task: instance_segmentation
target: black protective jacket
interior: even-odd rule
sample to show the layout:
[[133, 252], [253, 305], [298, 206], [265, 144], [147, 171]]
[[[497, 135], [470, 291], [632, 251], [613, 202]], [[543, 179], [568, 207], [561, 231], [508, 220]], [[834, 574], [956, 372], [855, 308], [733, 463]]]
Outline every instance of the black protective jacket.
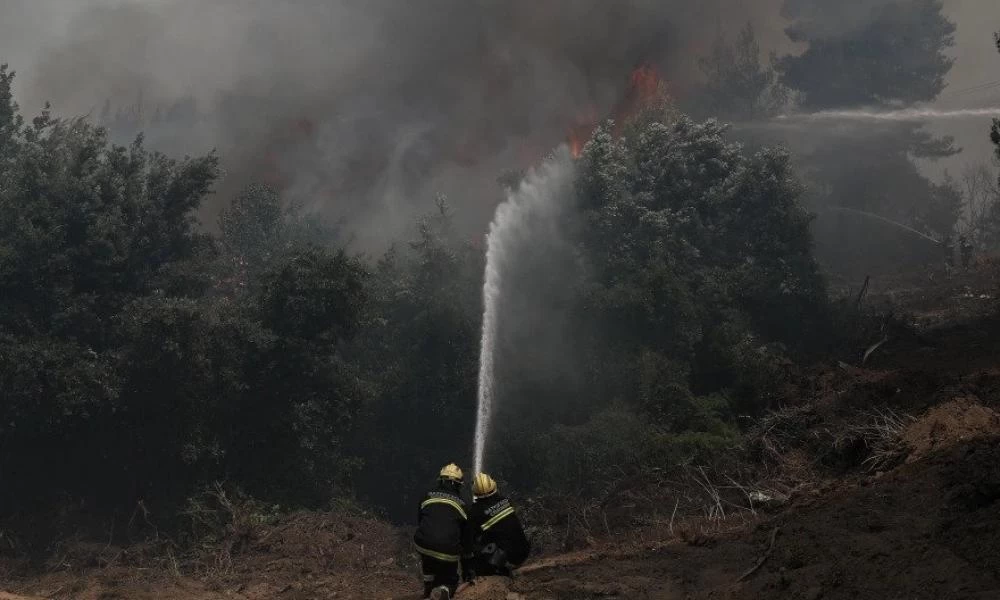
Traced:
[[498, 493], [475, 501], [469, 510], [469, 519], [475, 546], [479, 550], [493, 542], [506, 553], [508, 562], [516, 566], [521, 565], [527, 558], [530, 552], [530, 544], [526, 536], [522, 525], [513, 507], [507, 498]]
[[462, 556], [471, 545], [471, 530], [468, 524], [465, 502], [455, 493], [444, 486], [428, 493], [420, 503], [418, 514], [418, 524], [414, 539], [417, 551], [425, 556], [447, 562], [459, 562]]

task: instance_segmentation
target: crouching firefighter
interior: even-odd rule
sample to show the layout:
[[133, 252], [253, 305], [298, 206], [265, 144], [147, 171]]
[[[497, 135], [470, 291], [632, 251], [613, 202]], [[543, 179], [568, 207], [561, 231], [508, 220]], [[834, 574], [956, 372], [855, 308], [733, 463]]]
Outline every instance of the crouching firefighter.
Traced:
[[474, 555], [469, 568], [475, 576], [488, 576], [492, 575], [511, 576], [513, 569], [522, 565], [530, 553], [530, 545], [520, 521], [508, 499], [500, 494], [496, 482], [487, 474], [481, 473], [476, 475], [473, 487], [474, 502], [469, 511], [469, 523], [472, 530]]
[[471, 531], [468, 522], [465, 504], [461, 497], [463, 473], [457, 465], [449, 464], [440, 470], [437, 488], [427, 493], [419, 507], [417, 531], [413, 537], [417, 552], [421, 555], [424, 590], [424, 598], [433, 598], [437, 600], [448, 600], [455, 594], [460, 578], [460, 563], [471, 544]]

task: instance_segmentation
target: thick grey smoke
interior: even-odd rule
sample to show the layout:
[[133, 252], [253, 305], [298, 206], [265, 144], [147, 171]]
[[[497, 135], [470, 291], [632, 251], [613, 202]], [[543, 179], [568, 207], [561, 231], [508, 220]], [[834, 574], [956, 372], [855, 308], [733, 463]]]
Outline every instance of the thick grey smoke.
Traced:
[[788, 19], [797, 21], [797, 25], [789, 29], [789, 36], [795, 39], [802, 37], [809, 39], [834, 38], [855, 32], [865, 27], [871, 20], [873, 14], [880, 8], [899, 0], [860, 0], [848, 1], [812, 0], [787, 0], [782, 7], [782, 15]]
[[695, 3], [684, 0], [430, 0], [415, 2], [388, 0], [5, 0], [0, 25], [0, 56], [22, 72], [18, 95], [27, 112], [50, 100], [59, 114], [90, 114], [118, 124], [123, 137], [142, 127], [153, 145], [173, 153], [220, 149], [229, 175], [223, 191], [257, 177], [279, 186], [287, 197], [348, 221], [361, 246], [374, 247], [395, 235], [440, 192], [448, 194], [462, 217], [481, 228], [501, 194], [493, 180], [505, 169], [526, 167], [556, 145], [579, 119], [603, 117], [620, 101], [633, 67], [653, 63], [680, 93], [691, 83], [695, 62], [718, 27], [736, 26], [760, 12], [764, 25], [773, 24], [779, 0]]
[[[656, 64], [675, 94], [682, 97], [697, 77], [696, 59], [706, 54], [719, 29], [731, 33], [748, 20], [754, 22], [765, 51], [794, 52], [801, 49], [785, 36], [786, 17], [797, 17], [800, 27], [832, 36], [863, 26], [873, 6], [890, 1], [832, 2], [821, 0], [480, 0], [172, 0], [4, 0], [0, 9], [0, 58], [21, 72], [17, 95], [28, 114], [50, 100], [59, 114], [89, 114], [110, 124], [121, 141], [144, 129], [151, 145], [177, 155], [218, 148], [227, 170], [218, 201], [223, 203], [234, 189], [256, 179], [278, 186], [286, 198], [345, 221], [358, 247], [375, 249], [401, 233], [438, 193], [446, 193], [471, 231], [481, 232], [502, 194], [493, 181], [504, 170], [528, 167], [559, 142], [579, 120], [604, 117], [622, 98], [630, 71], [639, 63]], [[989, 34], [999, 8], [994, 0], [948, 0], [945, 7], [959, 25], [952, 89], [989, 80], [997, 71], [981, 72], [981, 61], [996, 61]], [[971, 127], [958, 144], [977, 149], [985, 147], [986, 137]], [[211, 226], [218, 206], [210, 206], [203, 218]], [[964, 97], [941, 108], [956, 108]]]

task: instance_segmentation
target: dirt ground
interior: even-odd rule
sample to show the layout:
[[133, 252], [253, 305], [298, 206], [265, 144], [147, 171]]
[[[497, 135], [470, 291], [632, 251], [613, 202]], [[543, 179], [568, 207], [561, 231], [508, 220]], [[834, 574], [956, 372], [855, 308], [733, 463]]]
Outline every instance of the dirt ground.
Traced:
[[[788, 483], [787, 497], [779, 507], [759, 510], [751, 521], [729, 528], [692, 524], [642, 527], [596, 542], [584, 550], [536, 557], [512, 579], [487, 579], [461, 591], [459, 598], [471, 600], [544, 600], [611, 598], [675, 600], [780, 598], [794, 600], [999, 599], [1000, 587], [1000, 326], [997, 277], [991, 265], [979, 272], [944, 277], [920, 274], [894, 282], [874, 282], [867, 301], [904, 314], [913, 327], [894, 335], [861, 365], [861, 359], [818, 365], [800, 373], [783, 401], [784, 414], [759, 440], [775, 473]], [[123, 598], [176, 600], [357, 598], [407, 600], [420, 598], [416, 563], [407, 546], [406, 534], [365, 515], [306, 513], [291, 515], [193, 566], [180, 569], [142, 567], [127, 560], [127, 549], [99, 566], [78, 565], [41, 574], [0, 569], [0, 600], [32, 598], [106, 600]]]

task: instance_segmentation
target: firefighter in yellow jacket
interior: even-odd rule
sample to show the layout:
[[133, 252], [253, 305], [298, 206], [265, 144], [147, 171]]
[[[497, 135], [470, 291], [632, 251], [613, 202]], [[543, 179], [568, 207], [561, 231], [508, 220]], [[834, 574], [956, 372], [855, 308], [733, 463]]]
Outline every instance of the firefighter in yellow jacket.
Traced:
[[463, 474], [458, 465], [450, 464], [442, 468], [439, 474], [437, 487], [426, 494], [419, 506], [417, 531], [414, 536], [415, 549], [421, 556], [424, 587], [424, 597], [436, 600], [448, 600], [455, 594], [460, 578], [460, 568], [471, 545], [471, 534], [465, 504], [461, 497]]
[[475, 576], [501, 575], [510, 576], [513, 569], [524, 563], [530, 552], [530, 543], [526, 536], [522, 525], [509, 499], [500, 494], [497, 484], [488, 474], [482, 473], [476, 475], [472, 488], [474, 501], [468, 512], [471, 531], [474, 557], [469, 567]]

